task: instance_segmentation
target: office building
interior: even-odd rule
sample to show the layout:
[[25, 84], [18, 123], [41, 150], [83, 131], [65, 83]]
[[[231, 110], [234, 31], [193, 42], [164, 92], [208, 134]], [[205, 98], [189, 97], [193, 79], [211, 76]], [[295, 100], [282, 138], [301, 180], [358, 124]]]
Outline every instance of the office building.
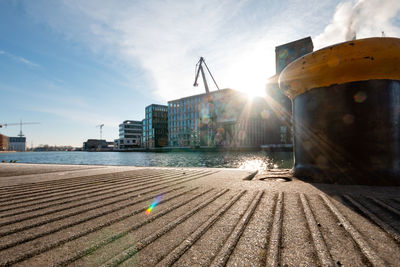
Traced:
[[163, 147], [167, 146], [168, 142], [168, 106], [164, 105], [153, 104], [145, 107], [145, 118], [143, 121], [143, 148], [150, 148]]
[[313, 51], [313, 45], [311, 37], [307, 37], [302, 39], [278, 46], [275, 48], [276, 58], [276, 75], [270, 78], [266, 88], [267, 97], [274, 111], [272, 116], [275, 116], [274, 120], [276, 120], [276, 127], [272, 130], [277, 138], [274, 142], [276, 144], [292, 144], [293, 140], [292, 133], [292, 105], [291, 101], [283, 92], [279, 87], [278, 80], [280, 72], [289, 64], [298, 58]]
[[25, 151], [26, 147], [26, 137], [9, 137], [8, 150], [13, 151]]
[[[235, 121], [238, 113], [236, 110], [237, 106], [229, 100], [237, 100], [240, 98], [235, 96], [239, 93], [230, 89], [224, 89], [222, 90], [210, 92], [210, 96], [214, 104], [214, 105], [210, 104], [207, 94], [202, 94], [186, 97], [168, 102], [168, 129], [169, 133], [168, 138], [168, 143], [170, 147], [205, 147], [214, 146], [213, 137], [214, 136], [211, 123], [212, 109], [215, 106], [215, 114], [220, 113], [216, 116], [220, 122], [225, 122], [228, 127], [231, 122]], [[226, 109], [232, 109], [232, 112], [225, 112]]]
[[223, 89], [216, 91], [210, 92], [210, 98], [205, 94], [201, 94], [170, 101], [168, 103], [168, 124], [169, 136], [168, 142], [170, 147], [259, 147], [263, 144], [269, 144], [278, 138], [269, 132], [274, 127], [276, 123], [271, 115], [272, 110], [264, 98], [258, 98], [250, 99], [243, 93], [230, 89]]
[[276, 144], [279, 138], [279, 134], [275, 131], [278, 121], [270, 104], [264, 97], [255, 97], [247, 100], [244, 105], [240, 115], [236, 123], [234, 124], [232, 145], [235, 147], [248, 147], [257, 148], [262, 145], [271, 144]]
[[311, 37], [307, 37], [302, 39], [301, 39], [288, 43], [280, 45], [275, 48], [276, 58], [276, 73], [278, 74], [289, 64], [298, 58], [313, 51], [313, 43]]
[[119, 139], [115, 139], [115, 149], [118, 150], [124, 150], [135, 149], [141, 147], [142, 133], [143, 129], [142, 128], [142, 121], [129, 120], [125, 120], [122, 124], [119, 125]]

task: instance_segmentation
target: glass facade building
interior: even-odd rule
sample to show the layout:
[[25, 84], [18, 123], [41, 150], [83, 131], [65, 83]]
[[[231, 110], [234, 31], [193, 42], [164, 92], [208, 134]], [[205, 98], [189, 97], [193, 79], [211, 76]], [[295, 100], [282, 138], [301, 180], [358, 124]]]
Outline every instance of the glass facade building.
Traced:
[[151, 104], [145, 108], [145, 118], [143, 121], [143, 133], [142, 142], [144, 148], [149, 148], [162, 147], [167, 146], [168, 138], [168, 106], [155, 104]]
[[263, 144], [269, 144], [279, 140], [279, 132], [271, 131], [272, 128], [280, 128], [275, 123], [277, 122], [272, 115], [273, 111], [264, 98], [249, 99], [246, 95], [237, 91], [230, 89], [224, 89], [211, 92], [209, 97], [205, 94], [196, 95], [175, 100], [168, 102], [168, 131], [169, 129], [168, 143], [170, 147], [213, 147], [217, 146], [228, 147], [258, 147]]
[[8, 149], [11, 151], [25, 151], [26, 147], [26, 137], [9, 137]]
[[279, 87], [278, 80], [280, 73], [286, 66], [295, 60], [313, 51], [313, 43], [311, 38], [309, 37], [298, 40], [275, 47], [276, 59], [276, 75], [270, 78], [266, 88], [268, 100], [274, 108], [274, 114], [276, 122], [276, 126], [274, 129], [274, 134], [277, 134], [277, 139], [274, 143], [293, 144], [292, 113], [292, 102], [283, 92]]

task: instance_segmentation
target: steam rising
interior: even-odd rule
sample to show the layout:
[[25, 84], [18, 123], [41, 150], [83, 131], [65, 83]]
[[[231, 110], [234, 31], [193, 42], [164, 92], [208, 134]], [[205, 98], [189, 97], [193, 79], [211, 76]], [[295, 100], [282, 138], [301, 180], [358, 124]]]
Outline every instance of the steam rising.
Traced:
[[332, 21], [324, 30], [324, 32], [319, 35], [314, 39], [316, 48], [320, 48], [337, 43], [351, 40], [356, 38], [361, 38], [381, 36], [383, 31], [386, 36], [400, 36], [400, 28], [394, 25], [394, 20], [399, 19], [400, 5], [400, 0], [358, 0], [356, 1], [349, 1], [338, 4]]

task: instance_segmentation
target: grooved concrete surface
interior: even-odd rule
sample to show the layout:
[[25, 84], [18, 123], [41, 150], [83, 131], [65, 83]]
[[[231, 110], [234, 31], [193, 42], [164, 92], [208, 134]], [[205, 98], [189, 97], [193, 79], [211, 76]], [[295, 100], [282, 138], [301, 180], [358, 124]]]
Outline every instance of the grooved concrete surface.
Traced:
[[[181, 168], [146, 168], [132, 167], [13, 164], [1, 163], [0, 171], [0, 266], [161, 266], [377, 266], [400, 266], [400, 191], [398, 187], [347, 186], [305, 183], [292, 177], [289, 170], [273, 170], [256, 176], [251, 180], [244, 180], [252, 172], [230, 169]], [[152, 203], [156, 204], [150, 212], [145, 212]]]

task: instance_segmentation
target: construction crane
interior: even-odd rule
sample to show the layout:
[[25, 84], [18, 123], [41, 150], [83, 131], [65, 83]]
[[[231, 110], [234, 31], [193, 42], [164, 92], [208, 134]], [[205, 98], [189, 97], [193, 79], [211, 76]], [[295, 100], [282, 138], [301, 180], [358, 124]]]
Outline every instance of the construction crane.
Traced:
[[22, 120], [18, 123], [0, 123], [0, 128], [4, 128], [10, 126], [20, 126], [20, 132], [18, 136], [21, 137], [23, 137], [24, 136], [22, 132], [22, 125], [30, 125], [41, 124], [38, 122], [22, 122]]
[[203, 63], [206, 68], [213, 81], [219, 91], [219, 88], [205, 61], [203, 57], [200, 57], [200, 58], [195, 68], [195, 80], [193, 86], [197, 87], [198, 85], [197, 81], [200, 73], [202, 74], [202, 77], [206, 92], [207, 95], [209, 95], [209, 90], [206, 78], [203, 67]]
[[100, 125], [95, 126], [100, 128], [100, 140], [102, 140], [102, 129], [104, 126], [104, 124], [100, 124]]
[[[204, 65], [209, 74], [213, 81], [217, 89], [219, 90], [219, 87], [214, 78], [205, 61], [203, 57], [200, 58], [196, 65], [195, 70], [195, 80], [193, 86], [198, 86], [198, 80], [200, 73], [201, 73], [207, 97], [207, 100], [209, 104], [210, 120], [207, 126], [209, 131], [211, 131], [211, 141], [214, 145], [216, 141], [215, 136], [216, 138], [217, 134], [222, 137], [216, 145], [220, 145], [224, 139], [225, 141], [228, 133], [232, 138], [232, 133], [231, 129], [229, 125], [221, 124], [217, 125], [217, 119], [218, 121], [216, 110], [215, 103], [210, 93], [205, 73], [203, 66]], [[219, 132], [220, 129], [223, 129], [222, 136]]]

